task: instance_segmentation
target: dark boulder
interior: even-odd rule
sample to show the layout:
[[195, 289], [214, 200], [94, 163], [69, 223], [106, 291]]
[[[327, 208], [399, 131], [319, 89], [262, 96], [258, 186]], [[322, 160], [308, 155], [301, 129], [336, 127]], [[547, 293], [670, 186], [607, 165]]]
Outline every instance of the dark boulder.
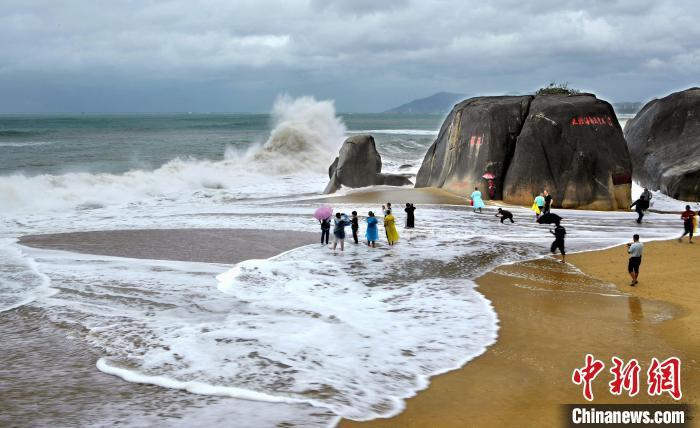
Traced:
[[546, 188], [553, 197], [557, 207], [608, 210], [628, 208], [630, 201], [632, 167], [628, 151], [621, 128], [611, 105], [591, 94], [575, 94], [571, 95], [538, 95], [531, 102], [527, 118], [517, 140], [514, 153], [507, 172], [503, 189], [504, 201], [515, 204], [530, 205], [535, 196]]
[[633, 119], [627, 122], [624, 132], [634, 168], [634, 179], [643, 186], [653, 190], [657, 190], [676, 198], [689, 201], [700, 201], [700, 88], [691, 88], [647, 103]]
[[371, 135], [356, 135], [346, 139], [341, 147], [339, 155], [329, 167], [329, 183], [323, 193], [335, 193], [342, 186], [353, 188], [364, 187], [375, 185], [390, 185], [399, 186], [412, 184], [406, 175], [381, 174], [382, 165], [381, 157], [377, 150], [374, 139]]
[[428, 150], [416, 178], [416, 187], [440, 187], [457, 194], [470, 194], [475, 187], [479, 187], [484, 195], [488, 194], [488, 182], [482, 177], [487, 173], [493, 174], [496, 187], [495, 198], [500, 199], [503, 179], [514, 151], [516, 140], [525, 119], [532, 96], [496, 96], [471, 98], [456, 105], [445, 120], [436, 140]]
[[489, 183], [486, 177], [493, 176], [494, 198], [515, 204], [530, 205], [536, 195], [546, 189], [553, 195], [557, 207], [613, 210], [628, 207], [630, 202], [631, 178], [631, 163], [620, 125], [610, 104], [590, 94], [569, 95], [508, 96], [472, 98], [456, 105], [445, 120], [436, 140], [427, 152], [416, 179], [416, 187], [440, 187], [457, 194], [469, 195], [476, 186], [487, 196]]

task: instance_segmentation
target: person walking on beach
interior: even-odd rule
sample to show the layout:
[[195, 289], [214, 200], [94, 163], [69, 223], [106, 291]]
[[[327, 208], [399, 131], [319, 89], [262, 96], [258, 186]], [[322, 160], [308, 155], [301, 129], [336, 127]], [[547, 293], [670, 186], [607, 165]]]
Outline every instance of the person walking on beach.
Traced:
[[416, 209], [412, 203], [406, 203], [406, 207], [404, 210], [406, 213], [406, 228], [414, 228], [414, 224], [415, 220], [414, 213], [415, 209]]
[[544, 206], [543, 213], [549, 213], [551, 209], [551, 206], [553, 202], [553, 198], [552, 197], [548, 192], [547, 190], [544, 190]]
[[683, 237], [685, 237], [688, 233], [689, 237], [689, 243], [693, 245], [693, 240], [692, 242], [695, 226], [695, 212], [691, 210], [690, 205], [686, 205], [685, 210], [682, 214], [681, 217], [684, 223], [684, 232], [682, 236], [677, 241], [682, 242]]
[[495, 199], [496, 191], [495, 183], [494, 183], [493, 179], [489, 179], [488, 182], [488, 192], [490, 200], [494, 200]]
[[321, 238], [321, 242], [322, 246], [327, 244], [328, 246], [331, 223], [331, 219], [332, 218], [328, 217], [327, 218], [320, 220], [319, 221], [321, 228], [322, 234]]
[[535, 197], [534, 204], [537, 208], [537, 210], [535, 210], [536, 215], [536, 219], [538, 219], [543, 212], [545, 204], [545, 199], [542, 193], [541, 193]]
[[367, 226], [365, 235], [367, 240], [367, 245], [373, 248], [375, 247], [375, 244], [378, 239], [378, 221], [373, 212], [369, 210], [368, 215], [366, 220]]
[[470, 196], [470, 198], [472, 202], [472, 207], [475, 213], [477, 213], [476, 212], [478, 208], [480, 214], [482, 212], [482, 208], [486, 206], [485, 205], [482, 199], [482, 195], [480, 191], [479, 192], [478, 187], [475, 187], [474, 191]]
[[399, 239], [398, 231], [395, 226], [395, 217], [392, 215], [391, 210], [387, 210], [387, 214], [384, 218], [384, 225], [388, 242], [389, 242], [389, 245], [394, 245]]
[[635, 221], [640, 225], [645, 212], [649, 207], [649, 203], [643, 195], [631, 205], [630, 208], [635, 207], [635, 211], [636, 211], [638, 215], [638, 219]]
[[336, 213], [335, 219], [334, 232], [334, 236], [333, 251], [335, 251], [338, 243], [340, 243], [341, 252], [344, 251], [345, 227], [350, 224], [350, 222], [346, 214]]
[[505, 219], [510, 219], [511, 223], [514, 223], [513, 216], [513, 214], [509, 211], [501, 209], [503, 208], [498, 208], [498, 213], [494, 216], [499, 217], [500, 214], [500, 223], [503, 224]]
[[642, 261], [643, 245], [639, 240], [640, 238], [638, 234], [634, 234], [633, 237], [633, 243], [627, 243], [628, 249], [629, 258], [628, 265], [628, 271], [632, 279], [630, 286], [635, 286], [638, 282], [639, 269]]
[[551, 245], [550, 250], [554, 255], [558, 248], [562, 256], [561, 262], [565, 264], [565, 254], [566, 256], [565, 247], [565, 241], [566, 229], [558, 222], [554, 230], [549, 230], [550, 233], [555, 236], [555, 239]]
[[358, 237], [358, 233], [359, 227], [357, 213], [356, 211], [352, 211], [351, 224], [351, 228], [353, 237], [355, 244], [359, 244]]

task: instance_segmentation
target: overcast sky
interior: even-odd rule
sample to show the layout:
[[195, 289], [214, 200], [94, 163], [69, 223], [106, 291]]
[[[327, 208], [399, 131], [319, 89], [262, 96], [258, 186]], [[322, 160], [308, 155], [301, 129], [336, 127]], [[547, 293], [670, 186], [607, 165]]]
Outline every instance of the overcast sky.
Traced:
[[454, 1], [382, 0], [215, 0], [201, 1], [3, 0], [0, 12], [0, 112], [86, 111], [91, 112], [182, 111], [204, 112], [217, 111], [269, 111], [277, 94], [310, 95], [323, 99], [335, 99], [338, 110], [348, 112], [380, 111], [441, 90], [475, 95], [531, 92], [552, 80], [569, 82], [571, 86], [589, 91], [611, 101], [641, 101], [700, 84], [700, 6], [696, 0], [598, 0], [576, 1], [548, 0]]

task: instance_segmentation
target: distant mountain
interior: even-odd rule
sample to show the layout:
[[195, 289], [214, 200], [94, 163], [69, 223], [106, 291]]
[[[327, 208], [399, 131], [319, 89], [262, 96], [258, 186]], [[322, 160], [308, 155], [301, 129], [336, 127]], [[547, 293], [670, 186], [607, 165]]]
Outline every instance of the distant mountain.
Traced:
[[384, 112], [385, 113], [412, 114], [444, 114], [450, 111], [455, 104], [460, 101], [465, 99], [468, 96], [461, 94], [444, 92], [440, 92], [428, 97], [414, 100], [391, 109]]

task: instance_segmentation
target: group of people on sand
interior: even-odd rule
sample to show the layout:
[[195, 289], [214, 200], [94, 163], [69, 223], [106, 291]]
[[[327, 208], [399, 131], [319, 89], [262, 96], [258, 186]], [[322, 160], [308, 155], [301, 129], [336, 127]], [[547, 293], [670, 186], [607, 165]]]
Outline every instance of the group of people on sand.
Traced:
[[[359, 238], [358, 236], [360, 220], [356, 211], [352, 211], [350, 218], [345, 213], [337, 212], [331, 221], [331, 217], [319, 220], [321, 227], [321, 243], [323, 246], [328, 245], [331, 226], [333, 226], [333, 243], [332, 250], [335, 251], [339, 244], [341, 251], [344, 251], [344, 243], [346, 235], [345, 228], [351, 225], [352, 236], [355, 244], [359, 244]], [[396, 218], [392, 212], [392, 207], [390, 201], [387, 204], [382, 206], [383, 222], [387, 241], [390, 246], [395, 245], [399, 240], [399, 235], [396, 226]], [[366, 225], [365, 234], [366, 242], [368, 247], [375, 248], [376, 244], [379, 239], [379, 220], [375, 215], [373, 211], [369, 211], [365, 220]], [[409, 229], [415, 227], [415, 217], [414, 213], [416, 209], [412, 203], [406, 203], [405, 211], [406, 213], [406, 220], [405, 227]]]

